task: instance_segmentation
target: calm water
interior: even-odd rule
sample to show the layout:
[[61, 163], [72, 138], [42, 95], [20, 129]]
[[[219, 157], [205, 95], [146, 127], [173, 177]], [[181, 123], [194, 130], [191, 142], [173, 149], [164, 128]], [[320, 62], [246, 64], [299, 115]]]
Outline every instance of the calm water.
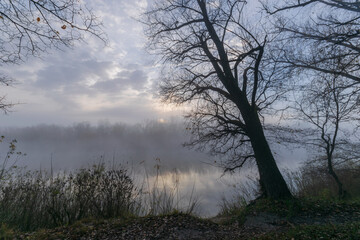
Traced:
[[[146, 184], [152, 186], [157, 179], [159, 187], [165, 187], [176, 194], [176, 203], [181, 207], [186, 207], [190, 199], [197, 198], [199, 202], [198, 213], [203, 216], [214, 216], [219, 210], [219, 205], [224, 197], [229, 200], [235, 197], [244, 187], [246, 180], [256, 178], [256, 171], [252, 170], [244, 171], [240, 174], [222, 176], [222, 170], [211, 165], [215, 161], [220, 161], [215, 157], [181, 146], [189, 137], [184, 129], [183, 125], [178, 123], [171, 123], [167, 124], [155, 122], [149, 122], [145, 124], [131, 126], [118, 124], [91, 126], [87, 124], [79, 124], [68, 127], [52, 126], [46, 125], [24, 128], [2, 129], [0, 135], [6, 135], [5, 141], [0, 144], [0, 159], [4, 159], [8, 146], [8, 142], [12, 139], [17, 139], [17, 150], [24, 152], [27, 156], [19, 158], [17, 164], [36, 170], [53, 168], [53, 171], [68, 171], [93, 165], [100, 162], [104, 162], [108, 165], [121, 165], [128, 169], [131, 175], [138, 186]], [[277, 151], [276, 155], [280, 160], [286, 158], [287, 160], [280, 161], [280, 166], [288, 168], [295, 168], [303, 153], [298, 151], [288, 156], [283, 156]]]

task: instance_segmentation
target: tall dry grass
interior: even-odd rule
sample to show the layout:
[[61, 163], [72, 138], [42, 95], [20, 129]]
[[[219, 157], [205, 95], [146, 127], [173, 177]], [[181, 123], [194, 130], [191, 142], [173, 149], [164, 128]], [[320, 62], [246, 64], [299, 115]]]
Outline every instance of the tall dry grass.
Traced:
[[154, 176], [150, 176], [145, 172], [146, 177], [140, 189], [142, 206], [145, 213], [145, 215], [160, 215], [169, 214], [175, 211], [190, 214], [198, 214], [197, 210], [200, 202], [198, 197], [195, 193], [195, 185], [190, 192], [184, 192], [186, 193], [180, 191], [181, 185], [180, 173], [175, 169], [172, 172], [162, 173], [160, 164], [155, 164], [156, 172]]
[[85, 218], [103, 219], [136, 216], [168, 214], [175, 211], [190, 213], [194, 213], [198, 203], [197, 198], [194, 197], [194, 188], [189, 198], [185, 198], [179, 191], [180, 181], [176, 171], [170, 175], [175, 181], [167, 182], [161, 173], [159, 165], [156, 175], [152, 177], [147, 176], [141, 184], [135, 184], [132, 176], [124, 167], [106, 167], [103, 162], [90, 167], [67, 173], [60, 172], [54, 176], [46, 171], [26, 171], [22, 169], [14, 169], [8, 173], [8, 177], [0, 180], [0, 222], [23, 231], [29, 231], [41, 228], [51, 228], [63, 225], [68, 225]]
[[135, 197], [136, 189], [131, 178], [128, 175], [126, 170], [122, 168], [112, 169], [108, 169], [102, 164], [85, 169], [83, 169], [68, 173], [63, 172], [53, 176], [43, 171], [18, 171], [6, 180], [1, 182], [0, 191], [0, 222], [6, 223], [11, 226], [15, 226], [22, 230], [33, 230], [39, 228], [49, 228], [61, 225], [71, 224], [78, 220], [89, 217], [96, 218], [110, 218], [123, 216], [136, 213], [139, 206]]
[[[294, 194], [299, 197], [334, 198], [332, 199], [338, 198], [338, 190], [337, 185], [333, 177], [329, 174], [326, 166], [320, 165], [313, 163], [309, 162], [304, 164], [299, 170], [295, 171], [287, 171], [286, 176], [287, 181]], [[339, 178], [343, 185], [344, 189], [347, 193], [347, 199], [356, 198], [360, 198], [360, 164], [353, 162], [348, 162], [337, 166], [335, 170]]]

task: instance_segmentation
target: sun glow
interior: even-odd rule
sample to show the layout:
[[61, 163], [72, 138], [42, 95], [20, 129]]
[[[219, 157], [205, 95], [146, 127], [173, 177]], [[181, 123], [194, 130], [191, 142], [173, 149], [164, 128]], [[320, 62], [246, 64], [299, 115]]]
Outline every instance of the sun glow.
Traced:
[[159, 118], [158, 121], [160, 123], [166, 123], [166, 120], [162, 118]]

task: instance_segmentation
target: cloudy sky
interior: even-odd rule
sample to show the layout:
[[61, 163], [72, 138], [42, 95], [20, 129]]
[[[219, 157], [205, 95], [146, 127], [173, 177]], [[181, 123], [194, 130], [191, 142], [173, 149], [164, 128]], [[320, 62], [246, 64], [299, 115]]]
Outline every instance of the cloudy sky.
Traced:
[[175, 116], [181, 116], [181, 110], [170, 107], [162, 103], [154, 96], [158, 69], [153, 56], [146, 52], [145, 47], [146, 39], [143, 33], [142, 24], [135, 20], [147, 6], [147, 0], [92, 0], [86, 2], [103, 21], [106, 32], [109, 38], [109, 43], [106, 47], [102, 42], [94, 38], [88, 37], [85, 42], [77, 43], [73, 49], [66, 49], [62, 51], [50, 50], [49, 54], [45, 54], [40, 58], [30, 58], [25, 62], [19, 65], [0, 66], [0, 71], [16, 79], [18, 83], [11, 87], [0, 89], [0, 95], [7, 95], [7, 100], [19, 104], [14, 107], [11, 113], [0, 118], [0, 126], [25, 126], [43, 123], [66, 125], [84, 121], [96, 124], [101, 121], [136, 123], [149, 119], [168, 119]]
[[[186, 191], [195, 187], [208, 209], [216, 209], [222, 195], [231, 196], [233, 183], [239, 183], [238, 179], [221, 177], [222, 171], [208, 165], [218, 159], [206, 154], [183, 148], [181, 144], [189, 138], [178, 123], [186, 109], [163, 104], [156, 96], [156, 85], [160, 68], [156, 62], [155, 57], [146, 52], [145, 46], [146, 42], [142, 24], [135, 20], [147, 6], [148, 0], [86, 0], [86, 2], [102, 20], [110, 42], [107, 47], [99, 40], [88, 36], [85, 42], [77, 42], [73, 49], [65, 49], [61, 51], [51, 50], [40, 58], [33, 57], [19, 65], [0, 66], [0, 73], [13, 77], [18, 82], [13, 86], [0, 89], [0, 96], [6, 95], [8, 101], [16, 104], [8, 115], [0, 115], [0, 130], [9, 139], [15, 138], [19, 141], [17, 147], [28, 155], [19, 163], [35, 169], [52, 166], [56, 169], [78, 168], [97, 161], [101, 155], [107, 160], [114, 158], [120, 162], [130, 162], [136, 166], [144, 166], [151, 170], [157, 159], [161, 159], [161, 163], [167, 170], [178, 169], [184, 172], [183, 180]], [[287, 155], [279, 156], [274, 153], [283, 167], [294, 166], [303, 153], [294, 153], [290, 158], [287, 150]], [[0, 153], [6, 153], [7, 145], [1, 144]], [[91, 126], [79, 124], [87, 121]], [[137, 127], [138, 122], [143, 127]], [[83, 129], [87, 130], [84, 136]]]
[[[146, 50], [146, 38], [143, 32], [143, 25], [137, 20], [153, 0], [87, 0], [86, 3], [103, 22], [109, 42], [107, 46], [102, 42], [94, 37], [88, 36], [85, 43], [80, 41], [71, 49], [65, 49], [61, 51], [51, 50], [40, 58], [31, 57], [27, 61], [17, 65], [7, 65], [0, 66], [0, 73], [13, 77], [18, 82], [13, 87], [0, 87], [0, 96], [6, 95], [8, 101], [16, 104], [8, 115], [0, 114], [0, 129], [5, 129], [9, 127], [30, 127], [42, 124], [66, 127], [85, 122], [93, 126], [100, 124], [125, 124], [129, 126], [146, 123], [146, 121], [164, 122], [179, 121], [186, 110], [185, 106], [181, 108], [164, 104], [156, 96], [160, 67], [155, 56], [150, 55]], [[280, 162], [286, 162], [291, 165], [298, 160], [295, 156], [277, 157]], [[186, 139], [174, 133], [173, 138], [178, 139], [174, 146], [179, 148]], [[36, 154], [41, 151], [32, 147], [27, 151], [28, 155], [32, 152], [36, 161], [40, 159]], [[47, 147], [44, 157], [47, 161], [51, 153], [61, 151]], [[159, 156], [155, 153], [151, 153], [147, 158], [152, 160]], [[104, 140], [102, 146], [107, 146], [114, 139]], [[195, 158], [208, 158], [204, 156], [199, 157], [193, 152]], [[128, 139], [119, 137], [121, 143]], [[85, 155], [80, 159], [88, 159], [90, 156]], [[148, 142], [154, 139], [144, 137]], [[10, 139], [12, 135], [9, 131], [7, 135]], [[110, 152], [119, 147], [113, 146]], [[143, 161], [143, 157], [138, 157], [139, 161]], [[22, 140], [19, 133], [17, 139]], [[104, 148], [97, 151], [104, 152]], [[43, 128], [39, 127], [37, 133]], [[160, 141], [159, 146], [164, 146]], [[35, 140], [31, 139], [30, 144]]]

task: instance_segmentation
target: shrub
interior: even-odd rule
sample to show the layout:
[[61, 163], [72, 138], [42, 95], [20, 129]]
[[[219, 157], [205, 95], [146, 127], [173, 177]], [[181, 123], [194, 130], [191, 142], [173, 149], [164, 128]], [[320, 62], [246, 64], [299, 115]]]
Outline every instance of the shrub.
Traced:
[[33, 230], [39, 228], [48, 228], [62, 225], [71, 224], [78, 220], [89, 217], [98, 218], [106, 218], [121, 217], [134, 214], [138, 206], [134, 196], [136, 190], [132, 180], [128, 175], [126, 170], [122, 168], [114, 169], [106, 169], [104, 165], [100, 164], [86, 169], [82, 169], [75, 172], [67, 174], [63, 172], [53, 177], [42, 171], [28, 172], [19, 172], [6, 181], [2, 181], [0, 189], [0, 221], [23, 230]]
[[[338, 189], [336, 183], [333, 178], [328, 172], [326, 166], [318, 165], [314, 163], [306, 163], [300, 168], [300, 172], [298, 174], [292, 173], [293, 179], [291, 180], [295, 182], [296, 195], [303, 197], [315, 197], [328, 199], [329, 198], [338, 198]], [[360, 197], [360, 165], [358, 164], [348, 162], [347, 164], [338, 165], [335, 170], [340, 180], [343, 184], [344, 189], [351, 198], [356, 198]]]

